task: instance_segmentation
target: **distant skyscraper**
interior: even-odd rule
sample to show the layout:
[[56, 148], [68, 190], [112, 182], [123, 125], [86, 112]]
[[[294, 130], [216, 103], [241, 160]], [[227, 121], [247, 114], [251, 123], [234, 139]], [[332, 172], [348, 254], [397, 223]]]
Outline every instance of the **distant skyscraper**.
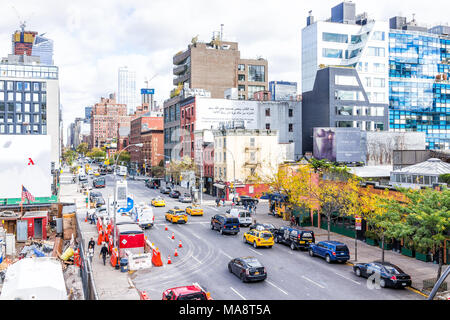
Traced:
[[17, 55], [38, 56], [40, 59], [40, 65], [53, 65], [53, 41], [33, 31], [25, 31], [25, 25], [21, 24], [21, 30], [16, 30], [12, 36], [12, 54]]
[[134, 113], [136, 107], [139, 103], [138, 93], [136, 89], [136, 72], [133, 70], [127, 68], [129, 67], [121, 67], [118, 71], [118, 104], [127, 104], [128, 113]]
[[35, 37], [34, 42], [32, 48], [32, 55], [34, 56], [38, 56], [40, 57], [41, 65], [53, 65], [53, 40], [46, 38], [41, 35]]

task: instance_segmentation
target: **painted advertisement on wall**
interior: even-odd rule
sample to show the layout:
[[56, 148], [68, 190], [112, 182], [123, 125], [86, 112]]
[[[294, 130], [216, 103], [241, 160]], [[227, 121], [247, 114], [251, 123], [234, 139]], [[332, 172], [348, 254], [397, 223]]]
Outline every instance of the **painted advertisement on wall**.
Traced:
[[361, 138], [361, 133], [359, 129], [355, 128], [333, 128], [328, 127], [324, 128], [314, 128], [313, 135], [313, 156], [317, 159], [327, 159], [332, 162], [361, 162], [361, 148], [360, 144]]
[[220, 124], [232, 124], [232, 123], [244, 125], [246, 129], [257, 129], [257, 101], [232, 100], [222, 99], [196, 98], [196, 130], [213, 129], [218, 129]]
[[51, 197], [51, 192], [52, 179], [51, 170], [51, 136], [47, 135], [0, 135], [0, 198], [21, 198], [22, 189], [22, 185], [35, 197]]

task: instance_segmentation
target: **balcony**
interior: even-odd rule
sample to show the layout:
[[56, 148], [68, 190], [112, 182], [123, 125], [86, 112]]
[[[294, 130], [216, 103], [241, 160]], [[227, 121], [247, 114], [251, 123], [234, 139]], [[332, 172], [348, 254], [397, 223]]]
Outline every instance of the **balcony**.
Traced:
[[177, 54], [173, 57], [173, 63], [174, 65], [178, 65], [182, 63], [190, 54], [190, 50], [188, 49], [187, 51], [181, 52]]
[[175, 78], [173, 80], [173, 85], [177, 86], [179, 83], [183, 83], [189, 80], [190, 78], [190, 73], [187, 73], [183, 75]]
[[253, 146], [247, 145], [245, 147], [245, 152], [256, 151], [260, 151], [261, 148], [257, 146]]
[[183, 64], [178, 66], [173, 69], [173, 74], [175, 75], [179, 75], [183, 73], [187, 70], [188, 70], [188, 66], [187, 64]]

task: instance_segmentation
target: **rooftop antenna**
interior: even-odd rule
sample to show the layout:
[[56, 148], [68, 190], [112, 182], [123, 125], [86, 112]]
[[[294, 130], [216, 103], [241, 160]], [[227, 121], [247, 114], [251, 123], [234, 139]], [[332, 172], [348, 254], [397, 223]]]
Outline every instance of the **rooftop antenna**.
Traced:
[[413, 18], [412, 21], [415, 22], [415, 13], [412, 14]]
[[223, 28], [224, 24], [221, 24], [220, 40], [221, 41], [223, 41]]

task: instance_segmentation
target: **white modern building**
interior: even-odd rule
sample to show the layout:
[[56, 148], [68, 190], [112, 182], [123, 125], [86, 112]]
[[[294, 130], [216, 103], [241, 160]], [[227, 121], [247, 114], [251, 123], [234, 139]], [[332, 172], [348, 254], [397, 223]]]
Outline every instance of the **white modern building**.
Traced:
[[32, 55], [35, 56], [39, 56], [41, 65], [53, 65], [53, 40], [47, 38], [42, 35], [39, 35], [35, 37], [34, 42], [32, 48]]
[[137, 91], [136, 86], [136, 72], [133, 70], [125, 66], [118, 69], [118, 97], [117, 102], [120, 104], [127, 104], [127, 109], [129, 114], [133, 114], [139, 104], [140, 98]]
[[8, 55], [8, 58], [3, 58], [0, 64], [0, 135], [46, 135], [51, 137], [51, 161], [57, 170], [60, 166], [61, 144], [61, 128], [60, 97], [58, 67], [41, 65], [39, 57], [31, 56]]
[[376, 21], [369, 19], [366, 13], [355, 15], [355, 4], [351, 2], [344, 2], [331, 9], [331, 18], [324, 21], [315, 21], [311, 13], [307, 20], [307, 26], [302, 29], [302, 81], [301, 92], [312, 91], [318, 69], [328, 66], [346, 66], [356, 68], [365, 90], [371, 103], [388, 103], [389, 98], [388, 91], [389, 80], [388, 73], [389, 63], [388, 59], [389, 53], [388, 47], [389, 43], [389, 23], [385, 21]]

